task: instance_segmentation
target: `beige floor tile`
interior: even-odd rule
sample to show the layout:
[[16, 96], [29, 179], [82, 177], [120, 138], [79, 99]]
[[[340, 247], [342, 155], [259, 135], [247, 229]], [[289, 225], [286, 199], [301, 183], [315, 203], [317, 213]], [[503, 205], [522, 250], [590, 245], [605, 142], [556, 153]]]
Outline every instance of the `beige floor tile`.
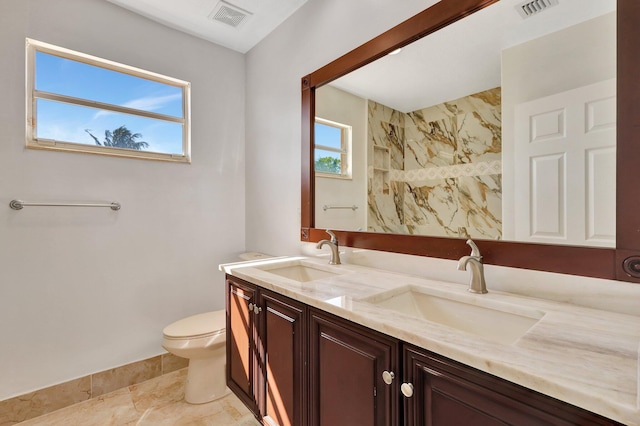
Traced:
[[59, 410], [30, 420], [19, 424], [22, 426], [119, 426], [136, 420], [140, 416], [134, 407], [129, 390], [125, 388], [117, 391], [77, 404]]
[[192, 422], [185, 423], [185, 425], [192, 426], [260, 426], [260, 423], [254, 418], [252, 414], [247, 414], [237, 419], [225, 411], [221, 411], [221, 412], [204, 417]]
[[217, 416], [223, 413], [227, 414], [221, 401], [215, 401], [204, 404], [189, 404], [183, 401], [177, 401], [160, 406], [152, 407], [146, 410], [142, 416], [138, 424], [140, 426], [165, 426], [175, 425], [177, 420], [182, 425], [201, 424], [204, 420], [213, 416]]
[[231, 400], [237, 400], [236, 396], [231, 394], [222, 399], [205, 404], [192, 405], [182, 401], [170, 403], [163, 406], [150, 408], [142, 416], [135, 426], [227, 426], [258, 426], [260, 425], [251, 413], [243, 406], [243, 412], [237, 410]]
[[246, 415], [251, 413], [235, 396], [232, 398], [223, 398], [220, 402], [222, 406], [224, 411], [231, 416], [234, 420], [238, 421]]
[[184, 386], [187, 370], [183, 369], [103, 395], [97, 398], [56, 411], [20, 424], [20, 426], [259, 426], [259, 423], [237, 397], [231, 393], [221, 399], [205, 404], [189, 404], [184, 401]]
[[139, 412], [143, 412], [152, 407], [162, 406], [168, 403], [182, 401], [184, 397], [184, 389], [187, 373], [187, 369], [182, 369], [139, 384], [133, 385], [129, 387], [134, 405]]

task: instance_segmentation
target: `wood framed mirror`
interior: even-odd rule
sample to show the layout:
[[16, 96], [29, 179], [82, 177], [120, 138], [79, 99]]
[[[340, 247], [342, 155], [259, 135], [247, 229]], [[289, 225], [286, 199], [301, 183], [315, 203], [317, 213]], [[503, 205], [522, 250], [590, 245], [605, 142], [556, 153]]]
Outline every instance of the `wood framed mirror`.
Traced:
[[[640, 117], [640, 80], [637, 76], [639, 63], [636, 46], [640, 45], [640, 2], [632, 0], [617, 0], [616, 19], [616, 173], [615, 247], [606, 248], [489, 240], [476, 240], [487, 264], [634, 282], [640, 282], [640, 188], [635, 182], [640, 176], [637, 170], [640, 163], [640, 145], [637, 141]], [[301, 241], [316, 242], [326, 237], [325, 230], [315, 227], [314, 133], [316, 89], [415, 41], [434, 33], [498, 2], [498, 0], [442, 0], [429, 8], [310, 74], [302, 78], [302, 153], [301, 200]], [[447, 259], [456, 259], [469, 253], [464, 238], [454, 238], [337, 230], [338, 241], [344, 246]]]

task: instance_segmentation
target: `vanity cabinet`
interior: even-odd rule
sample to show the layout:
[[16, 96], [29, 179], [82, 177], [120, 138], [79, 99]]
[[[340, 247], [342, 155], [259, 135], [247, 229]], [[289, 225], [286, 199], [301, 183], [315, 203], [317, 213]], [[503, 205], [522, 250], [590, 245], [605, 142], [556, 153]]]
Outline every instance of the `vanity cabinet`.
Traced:
[[284, 426], [303, 425], [305, 416], [306, 384], [303, 370], [306, 357], [306, 346], [303, 342], [306, 326], [306, 305], [258, 287], [240, 279], [228, 277], [226, 293], [227, 319], [227, 382], [229, 387], [257, 417], [267, 424]]
[[403, 352], [403, 385], [405, 426], [431, 425], [444, 426], [472, 425], [476, 426], [505, 425], [619, 425], [613, 421], [472, 368], [410, 345], [405, 345]]
[[244, 281], [227, 279], [226, 296], [226, 318], [227, 340], [226, 344], [227, 360], [227, 385], [243, 402], [253, 413], [258, 413], [257, 401], [258, 401], [255, 370], [258, 362], [257, 358], [255, 316], [252, 308], [257, 299], [257, 287]]
[[[344, 320], [340, 318], [312, 308], [310, 312], [309, 348], [310, 400], [310, 426], [355, 425], [390, 426], [399, 424], [398, 401], [398, 386], [394, 386], [394, 378], [398, 371], [398, 355], [399, 341], [390, 337]], [[385, 383], [385, 377], [389, 383]]]
[[226, 296], [227, 318], [227, 385], [265, 425], [324, 426], [344, 425], [362, 426], [557, 425], [621, 425], [614, 421], [475, 369], [326, 312], [262, 288], [238, 278], [227, 276]]

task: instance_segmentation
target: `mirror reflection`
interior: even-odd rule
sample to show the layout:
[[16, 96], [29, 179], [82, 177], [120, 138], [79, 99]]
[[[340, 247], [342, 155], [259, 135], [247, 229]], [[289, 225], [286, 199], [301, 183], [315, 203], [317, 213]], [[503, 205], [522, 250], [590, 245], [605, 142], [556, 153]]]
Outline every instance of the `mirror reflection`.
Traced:
[[560, 1], [527, 17], [518, 6], [522, 1], [503, 0], [491, 6], [322, 87], [316, 90], [316, 129], [333, 125], [332, 132], [316, 130], [315, 227], [390, 233], [484, 239], [498, 239], [558, 244], [615, 247], [615, 39], [615, 0]]

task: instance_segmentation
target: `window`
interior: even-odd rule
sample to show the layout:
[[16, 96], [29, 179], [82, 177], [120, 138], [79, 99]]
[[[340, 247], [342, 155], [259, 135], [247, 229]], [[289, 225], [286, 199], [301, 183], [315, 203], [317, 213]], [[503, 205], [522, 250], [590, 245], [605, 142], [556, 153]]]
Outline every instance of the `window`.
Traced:
[[190, 83], [33, 40], [27, 39], [27, 148], [69, 151], [190, 163], [190, 136], [189, 107]]
[[315, 140], [314, 155], [315, 170], [316, 176], [351, 179], [351, 156], [350, 152], [351, 138], [351, 126], [338, 123], [316, 117], [314, 129]]

